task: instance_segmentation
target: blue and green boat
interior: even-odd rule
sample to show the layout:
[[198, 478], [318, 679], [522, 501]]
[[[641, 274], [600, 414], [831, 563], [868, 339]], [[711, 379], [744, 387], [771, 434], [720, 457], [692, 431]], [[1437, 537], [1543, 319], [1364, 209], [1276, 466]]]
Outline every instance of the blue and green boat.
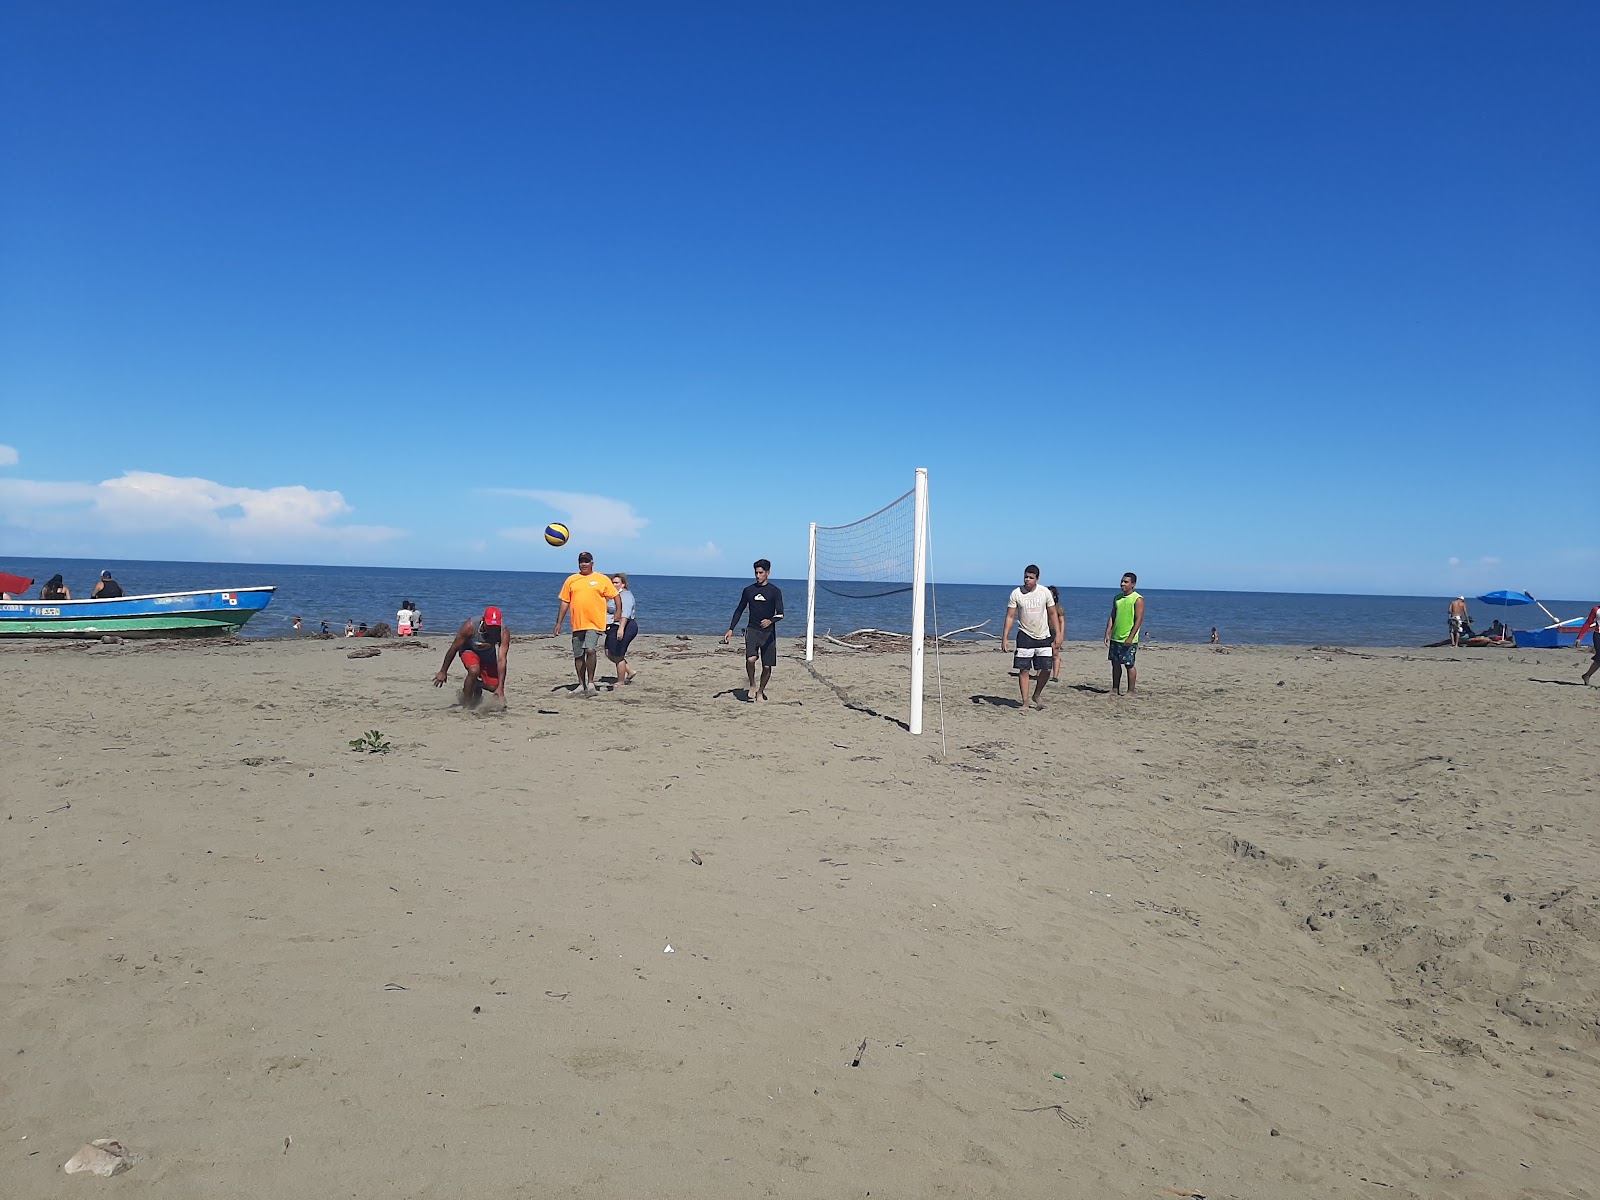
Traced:
[[233, 634], [270, 602], [276, 587], [266, 586], [214, 591], [191, 591], [100, 599], [64, 600], [6, 600], [0, 603], [0, 637], [66, 638], [211, 636]]

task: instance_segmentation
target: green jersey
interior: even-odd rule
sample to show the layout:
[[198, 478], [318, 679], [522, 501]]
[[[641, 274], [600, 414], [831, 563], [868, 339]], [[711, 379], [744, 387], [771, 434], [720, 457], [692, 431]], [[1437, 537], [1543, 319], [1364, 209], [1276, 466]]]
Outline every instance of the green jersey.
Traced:
[[[1119, 595], [1114, 601], [1114, 617], [1112, 633], [1112, 639], [1116, 642], [1128, 641], [1136, 619], [1136, 604], [1142, 597], [1136, 590], [1126, 595]], [[1132, 639], [1133, 644], [1137, 644], [1138, 638], [1136, 634]]]

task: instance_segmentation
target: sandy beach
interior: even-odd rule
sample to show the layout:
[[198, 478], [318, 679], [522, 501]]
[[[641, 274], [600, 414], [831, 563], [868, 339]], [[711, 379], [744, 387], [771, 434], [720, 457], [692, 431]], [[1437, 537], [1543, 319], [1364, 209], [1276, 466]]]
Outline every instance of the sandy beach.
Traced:
[[[1137, 698], [1113, 700], [1102, 647], [1074, 643], [1042, 713], [1024, 713], [1000, 650], [969, 647], [928, 659], [927, 734], [904, 733], [907, 658], [826, 652], [810, 671], [787, 639], [766, 705], [744, 703], [742, 658], [709, 638], [642, 637], [637, 684], [587, 700], [571, 695], [566, 639], [518, 640], [505, 711], [466, 713], [429, 684], [446, 643], [433, 636], [353, 660], [349, 641], [4, 645], [0, 996], [0, 1196], [225, 1197], [1427, 1197], [1600, 1197], [1600, 819], [1599, 690], [1578, 687], [1579, 652], [1146, 646]], [[65, 1176], [61, 1164], [91, 1138], [118, 1138], [138, 1161], [111, 1181]], [[352, 752], [348, 741], [381, 730], [388, 753]]]

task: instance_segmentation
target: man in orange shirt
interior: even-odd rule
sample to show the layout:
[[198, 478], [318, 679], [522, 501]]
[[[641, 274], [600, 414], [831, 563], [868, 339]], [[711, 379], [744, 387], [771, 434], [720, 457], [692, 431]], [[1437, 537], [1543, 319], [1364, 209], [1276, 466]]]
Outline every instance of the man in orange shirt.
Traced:
[[599, 690], [595, 682], [597, 654], [607, 622], [607, 600], [618, 600], [618, 593], [607, 576], [595, 573], [592, 553], [585, 551], [578, 555], [578, 572], [567, 578], [559, 593], [560, 606], [554, 630], [557, 635], [570, 612], [574, 663], [579, 689], [586, 698], [596, 695]]

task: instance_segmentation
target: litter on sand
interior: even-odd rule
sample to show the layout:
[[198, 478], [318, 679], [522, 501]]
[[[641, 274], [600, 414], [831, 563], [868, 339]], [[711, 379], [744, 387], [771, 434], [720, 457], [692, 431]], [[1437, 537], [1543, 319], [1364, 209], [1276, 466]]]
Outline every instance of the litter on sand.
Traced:
[[88, 1173], [102, 1177], [109, 1177], [130, 1169], [133, 1164], [133, 1156], [118, 1142], [112, 1139], [97, 1139], [80, 1148], [62, 1167], [67, 1174]]

